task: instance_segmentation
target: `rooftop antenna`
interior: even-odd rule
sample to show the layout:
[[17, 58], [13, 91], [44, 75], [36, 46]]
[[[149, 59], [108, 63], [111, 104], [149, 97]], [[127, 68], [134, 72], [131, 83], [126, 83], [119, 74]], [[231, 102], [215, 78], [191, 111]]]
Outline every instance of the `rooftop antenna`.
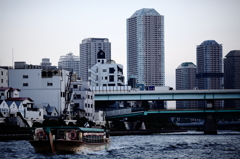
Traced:
[[14, 70], [14, 49], [12, 47], [12, 67]]

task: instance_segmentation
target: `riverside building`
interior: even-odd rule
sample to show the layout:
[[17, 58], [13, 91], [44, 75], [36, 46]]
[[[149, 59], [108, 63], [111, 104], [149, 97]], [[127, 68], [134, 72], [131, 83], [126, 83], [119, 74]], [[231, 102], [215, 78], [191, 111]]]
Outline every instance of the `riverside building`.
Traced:
[[[227, 89], [240, 89], [240, 50], [232, 50], [224, 57], [226, 57], [224, 60], [224, 88]], [[225, 100], [224, 105], [224, 107], [229, 108], [235, 108], [240, 107], [240, 100]]]
[[[197, 70], [196, 74], [197, 88], [200, 89], [222, 89], [223, 87], [223, 74], [222, 49], [222, 45], [217, 43], [215, 40], [207, 40], [198, 45], [196, 49], [197, 59]], [[206, 102], [202, 101], [201, 101], [199, 102], [198, 103], [198, 108], [202, 108], [206, 107]], [[221, 107], [223, 106], [223, 102], [221, 101], [215, 101], [214, 104], [215, 107]]]
[[[185, 62], [178, 66], [178, 67], [176, 70], [176, 90], [192, 90], [196, 88], [196, 70], [197, 68], [195, 64], [191, 62]], [[196, 108], [196, 101], [176, 101], [176, 108], [179, 109], [183, 109]]]
[[133, 74], [136, 78], [137, 84], [143, 84], [146, 86], [165, 86], [165, 77], [164, 42], [164, 16], [159, 14], [155, 9], [143, 8], [144, 9], [137, 10], [131, 17], [127, 19], [127, 79], [129, 79]]

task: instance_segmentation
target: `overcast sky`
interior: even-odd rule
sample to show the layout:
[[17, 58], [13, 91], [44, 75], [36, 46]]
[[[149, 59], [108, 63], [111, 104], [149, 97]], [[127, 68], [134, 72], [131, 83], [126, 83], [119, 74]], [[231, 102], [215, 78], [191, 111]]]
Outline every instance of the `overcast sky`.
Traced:
[[165, 84], [175, 88], [175, 69], [183, 62], [192, 62], [196, 64], [196, 46], [201, 44], [205, 40], [214, 40], [223, 45], [223, 57], [231, 50], [240, 50], [240, 0], [164, 0], [123, 0], [119, 1], [109, 0], [33, 0], [0, 0], [0, 66], [12, 66], [12, 49], [14, 53], [13, 61], [26, 61], [28, 64], [39, 65], [42, 58], [49, 58], [53, 65], [57, 65], [60, 56], [65, 55], [70, 52], [79, 56], [79, 45], [84, 38], [94, 37], [99, 38], [108, 38], [112, 45], [112, 59], [124, 66], [124, 74], [126, 77], [126, 19], [130, 17], [135, 11], [144, 8], [153, 8], [162, 15], [164, 15], [165, 21]]

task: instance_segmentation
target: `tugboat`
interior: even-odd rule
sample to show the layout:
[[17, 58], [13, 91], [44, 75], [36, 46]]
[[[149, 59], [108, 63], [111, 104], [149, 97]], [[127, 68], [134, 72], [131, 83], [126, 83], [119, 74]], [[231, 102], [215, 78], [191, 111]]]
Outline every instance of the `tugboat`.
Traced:
[[104, 129], [94, 128], [72, 127], [42, 127], [40, 128], [35, 128], [35, 129], [33, 133], [33, 139], [29, 141], [30, 143], [34, 148], [37, 153], [47, 152], [54, 153], [75, 153], [80, 152], [85, 150], [92, 151], [103, 150], [108, 148], [110, 143], [109, 135], [109, 131]]

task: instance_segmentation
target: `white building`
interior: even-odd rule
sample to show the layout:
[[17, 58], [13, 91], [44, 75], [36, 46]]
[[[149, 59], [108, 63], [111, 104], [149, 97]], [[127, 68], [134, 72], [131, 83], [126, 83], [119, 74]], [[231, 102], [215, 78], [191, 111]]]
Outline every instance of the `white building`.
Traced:
[[[21, 96], [28, 97], [29, 97], [35, 101], [35, 104], [49, 103], [51, 106], [55, 106], [57, 109], [57, 111], [61, 113], [65, 107], [65, 89], [68, 79], [68, 77], [69, 71], [65, 70], [57, 69], [52, 70], [32, 69], [11, 69], [13, 70], [9, 70], [9, 86], [16, 88], [19, 88], [21, 91]], [[68, 112], [70, 110], [69, 106], [68, 108]]]
[[93, 92], [89, 90], [89, 83], [87, 82], [77, 81], [75, 82], [71, 82], [71, 86], [73, 90], [73, 104], [74, 102], [73, 111], [73, 118], [78, 119], [76, 118], [85, 117], [92, 121], [95, 119], [95, 111], [94, 96]]
[[72, 55], [74, 54], [72, 53], [67, 53], [69, 54], [60, 57], [58, 64], [58, 68], [61, 69], [65, 69], [70, 71], [73, 70], [73, 72], [77, 74], [78, 77], [80, 77], [80, 60], [79, 56]]
[[0, 87], [8, 87], [8, 69], [5, 67], [0, 67]]
[[111, 59], [111, 44], [107, 38], [85, 38], [87, 39], [83, 39], [81, 44], [80, 45], [80, 76], [84, 82], [88, 80], [88, 70], [97, 63], [97, 52], [98, 54], [99, 50], [103, 50], [106, 54], [106, 59], [109, 60]]
[[96, 64], [90, 69], [89, 70], [89, 77], [90, 85], [93, 86], [124, 86], [124, 85], [123, 66], [120, 64], [116, 64], [115, 61], [111, 60], [107, 60], [105, 57], [105, 52], [102, 50], [100, 50], [97, 55], [97, 64]]

